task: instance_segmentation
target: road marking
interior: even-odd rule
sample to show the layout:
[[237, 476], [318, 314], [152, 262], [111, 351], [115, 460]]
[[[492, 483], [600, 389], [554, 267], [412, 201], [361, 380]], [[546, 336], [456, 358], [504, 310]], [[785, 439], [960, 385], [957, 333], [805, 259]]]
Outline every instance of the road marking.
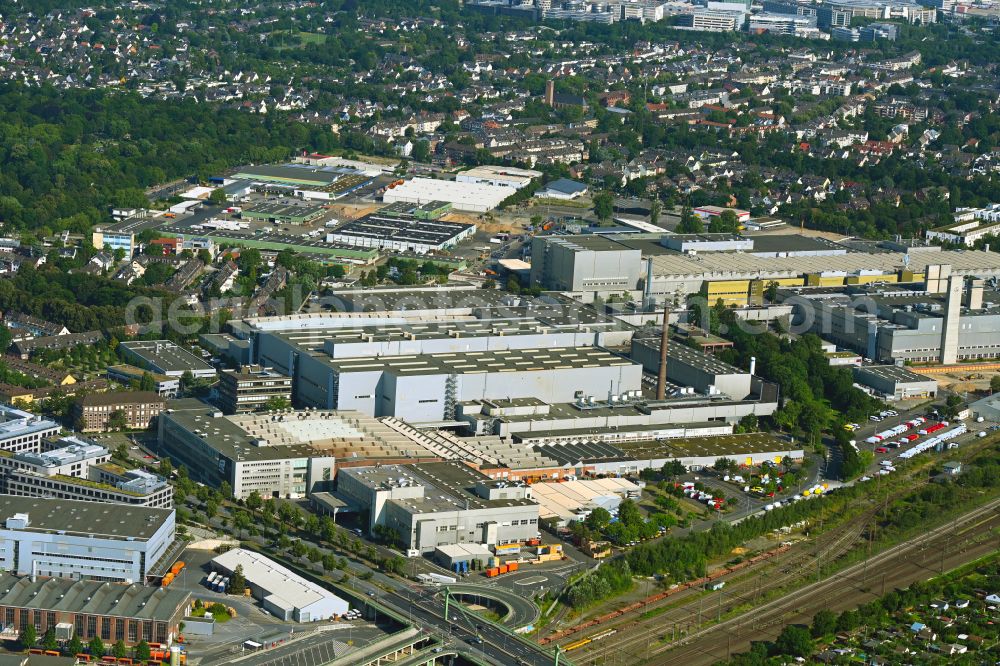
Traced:
[[514, 585], [531, 585], [544, 582], [548, 579], [543, 576], [531, 576], [531, 577], [514, 581]]

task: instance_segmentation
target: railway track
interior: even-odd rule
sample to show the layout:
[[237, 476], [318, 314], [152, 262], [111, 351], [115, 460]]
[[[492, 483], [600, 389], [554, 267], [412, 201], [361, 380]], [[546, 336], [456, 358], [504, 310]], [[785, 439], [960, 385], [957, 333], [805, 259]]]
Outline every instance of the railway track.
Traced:
[[674, 643], [652, 649], [647, 654], [647, 663], [710, 664], [748, 647], [751, 641], [774, 637], [789, 623], [811, 621], [812, 616], [820, 609], [842, 610], [853, 608], [894, 588], [908, 585], [931, 574], [937, 574], [996, 551], [998, 544], [992, 532], [1000, 527], [1000, 500], [995, 500], [962, 517], [928, 532], [912, 540], [888, 549], [823, 580], [755, 608], [749, 612], [697, 631]]
[[831, 561], [850, 550], [861, 536], [878, 509], [870, 509], [842, 529], [824, 534], [821, 540], [811, 548], [793, 549], [788, 556], [778, 560], [766, 561], [757, 569], [737, 572], [728, 579], [724, 576], [718, 579], [726, 581], [727, 585], [717, 596], [706, 603], [705, 592], [702, 587], [690, 588], [683, 597], [668, 597], [662, 604], [645, 608], [647, 612], [664, 605], [687, 600], [684, 604], [655, 614], [647, 619], [629, 618], [618, 624], [601, 625], [600, 631], [617, 630], [613, 639], [583, 643], [578, 636], [563, 645], [564, 649], [581, 650], [572, 657], [582, 664], [590, 663], [620, 652], [641, 661], [648, 653], [649, 646], [662, 638], [666, 627], [685, 632], [694, 630], [706, 623], [715, 620], [741, 606], [756, 603], [764, 590], [784, 586], [812, 575], [812, 564], [817, 561]]

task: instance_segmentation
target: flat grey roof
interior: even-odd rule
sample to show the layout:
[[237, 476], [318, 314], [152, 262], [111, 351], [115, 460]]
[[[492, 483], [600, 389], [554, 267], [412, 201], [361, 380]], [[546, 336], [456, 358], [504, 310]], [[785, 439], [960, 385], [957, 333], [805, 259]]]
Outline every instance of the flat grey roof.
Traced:
[[120, 342], [119, 346], [133, 353], [143, 360], [163, 372], [204, 371], [216, 371], [213, 367], [197, 356], [168, 340], [158, 340], [154, 341], [128, 341]]
[[18, 513], [29, 514], [29, 526], [23, 531], [46, 533], [65, 532], [69, 534], [119, 539], [133, 538], [139, 540], [149, 539], [173, 513], [173, 509], [164, 509], [84, 501], [0, 495], [0, 524]]
[[873, 378], [888, 380], [898, 384], [921, 383], [936, 383], [936, 379], [915, 373], [902, 366], [890, 365], [880, 365], [878, 366], [859, 366], [854, 368], [854, 372], [862, 377], [867, 376]]
[[73, 613], [85, 613], [89, 615], [136, 618], [167, 622], [178, 616], [189, 603], [190, 593], [174, 587], [149, 587], [137, 584], [129, 585], [119, 583], [39, 577], [33, 582], [30, 577], [19, 577], [9, 573], [0, 573], [0, 606], [15, 608], [62, 611]]
[[[441, 245], [474, 227], [475, 225], [437, 220], [422, 220], [410, 215], [396, 215], [390, 216], [374, 213], [349, 222], [335, 229], [330, 233], [362, 239], [364, 238], [436, 245]], [[429, 203], [423, 207], [431, 210]]]
[[367, 357], [343, 359], [330, 358], [320, 353], [315, 354], [342, 373], [384, 370], [403, 375], [492, 373], [620, 366], [631, 366], [635, 363], [597, 347], [560, 347], [556, 348], [498, 350], [398, 356], [394, 357]]
[[626, 443], [584, 442], [572, 443], [560, 442], [530, 447], [539, 453], [557, 460], [564, 464], [621, 460], [646, 460], [654, 458], [674, 458], [739, 456], [751, 454], [796, 452], [802, 450], [800, 446], [794, 446], [767, 433], [753, 433], [712, 436], [675, 438], [660, 441], [652, 440]]
[[243, 178], [270, 181], [299, 183], [304, 186], [315, 185], [330, 185], [340, 178], [342, 173], [306, 165], [299, 165], [285, 164], [283, 165], [260, 165], [243, 167], [234, 174], [234, 178]]
[[203, 405], [176, 410], [160, 415], [199, 437], [210, 448], [231, 460], [248, 461], [328, 457], [362, 459], [376, 459], [390, 457], [431, 457], [430, 453], [415, 443], [372, 418], [353, 411], [324, 411], [297, 412], [292, 410], [229, 416], [216, 416], [218, 409]]
[[[681, 342], [671, 340], [667, 347], [668, 367], [671, 361], [683, 363], [713, 375], [744, 375], [749, 373], [718, 359], [711, 354], [689, 347]], [[658, 352], [661, 347], [661, 341], [659, 337], [634, 338], [633, 344], [643, 346]]]
[[531, 506], [536, 503], [528, 499], [485, 500], [474, 492], [475, 484], [493, 482], [490, 478], [459, 461], [421, 463], [402, 465], [384, 465], [379, 467], [347, 468], [340, 470], [339, 474], [347, 474], [371, 489], [396, 482], [402, 477], [424, 487], [424, 497], [411, 499], [395, 499], [390, 501], [416, 513], [473, 509]]

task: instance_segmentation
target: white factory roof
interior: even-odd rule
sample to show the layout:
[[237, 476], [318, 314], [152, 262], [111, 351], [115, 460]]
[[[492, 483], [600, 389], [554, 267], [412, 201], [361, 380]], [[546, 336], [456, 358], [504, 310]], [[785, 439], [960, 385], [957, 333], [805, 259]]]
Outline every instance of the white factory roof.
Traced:
[[477, 543], [463, 543], [461, 544], [448, 544], [437, 546], [436, 551], [441, 554], [449, 558], [472, 557], [480, 557], [493, 555], [487, 547]]
[[[613, 497], [616, 501], [629, 496], [637, 496], [641, 491], [640, 486], [627, 480], [616, 478], [572, 481], [560, 483], [536, 483], [531, 486], [531, 496], [539, 505], [539, 518], [556, 517], [563, 519], [573, 519], [578, 517], [577, 511], [591, 509], [609, 504], [608, 499]], [[610, 502], [611, 506], [617, 502]]]
[[348, 610], [349, 604], [329, 591], [301, 577], [267, 557], [246, 549], [237, 548], [226, 552], [213, 559], [213, 565], [232, 573], [238, 565], [242, 565], [244, 575], [249, 584], [260, 591], [273, 604], [282, 608], [295, 609], [304, 609], [321, 602], [334, 601], [343, 610], [336, 610], [334, 614], [343, 614]]
[[454, 208], [461, 210], [474, 210], [493, 209], [511, 194], [509, 188], [491, 185], [422, 178], [414, 178], [384, 193], [384, 202], [402, 201], [411, 203], [424, 204], [433, 201], [443, 201], [450, 202]]

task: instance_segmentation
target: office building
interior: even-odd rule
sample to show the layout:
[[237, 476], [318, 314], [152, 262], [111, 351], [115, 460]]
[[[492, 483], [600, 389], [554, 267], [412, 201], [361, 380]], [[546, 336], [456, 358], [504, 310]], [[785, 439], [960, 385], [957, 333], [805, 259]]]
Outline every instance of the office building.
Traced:
[[491, 479], [460, 461], [342, 469], [338, 475], [337, 496], [367, 514], [369, 533], [378, 525], [393, 531], [407, 550], [429, 553], [444, 544], [477, 543], [489, 546], [523, 542], [538, 536], [538, 505], [529, 498], [529, 488], [524, 484]]
[[6, 405], [0, 405], [0, 450], [16, 453], [23, 452], [41, 452], [43, 440], [58, 434], [61, 427], [56, 422]]
[[155, 392], [128, 391], [87, 394], [76, 401], [73, 408], [74, 423], [79, 424], [81, 432], [104, 432], [118, 427], [117, 420], [121, 419], [125, 429], [146, 429], [155, 425], [155, 420], [165, 407], [166, 400]]
[[729, 32], [741, 29], [746, 19], [747, 14], [741, 11], [726, 11], [696, 8], [689, 13], [679, 15], [677, 25], [689, 28], [696, 31], [719, 32], [725, 31]]
[[6, 572], [0, 574], [0, 614], [4, 628], [17, 636], [26, 626], [33, 625], [38, 636], [43, 636], [50, 629], [68, 634], [67, 638], [75, 634], [85, 643], [99, 637], [107, 647], [121, 640], [126, 646], [134, 646], [140, 642], [170, 644], [180, 635], [180, 626], [190, 606], [191, 594], [174, 588], [148, 587], [143, 585], [56, 578], [20, 577]]
[[858, 31], [860, 40], [868, 42], [873, 42], [879, 40], [896, 41], [898, 34], [898, 25], [890, 23], [873, 23], [861, 27]]
[[[812, 17], [784, 14], [774, 14], [762, 13], [749, 16], [746, 30], [750, 33], [765, 33], [787, 35], [803, 35], [816, 30], [816, 19]], [[748, 212], [746, 220], [750, 218]]]
[[172, 377], [182, 377], [185, 372], [189, 372], [196, 378], [213, 378], [217, 375], [215, 368], [193, 354], [168, 340], [156, 340], [154, 341], [128, 341], [119, 343], [119, 350], [127, 361], [132, 364], [149, 371]]
[[131, 231], [119, 230], [113, 225], [107, 226], [98, 226], [93, 228], [91, 243], [94, 248], [99, 249], [107, 250], [113, 253], [119, 250], [125, 253], [125, 257], [131, 257], [136, 249], [135, 234]]
[[174, 544], [175, 518], [173, 510], [130, 506], [124, 507], [108, 503], [0, 495], [0, 520], [5, 521], [0, 533], [0, 567], [15, 574], [134, 583], [143, 583], [150, 577], [161, 575], [180, 551]]
[[377, 421], [356, 412], [296, 411], [288, 410], [228, 416], [210, 407], [177, 405], [161, 415], [159, 426], [159, 443], [163, 450], [175, 463], [185, 465], [193, 479], [219, 488], [224, 481], [233, 489], [234, 498], [243, 499], [255, 491], [263, 497], [300, 498], [314, 491], [330, 489], [335, 472], [335, 465], [370, 464], [434, 457], [422, 447]]
[[901, 19], [913, 24], [925, 25], [936, 21], [936, 10], [907, 0], [831, 0], [820, 5], [817, 10], [818, 26], [822, 29], [829, 30], [835, 27], [849, 28], [855, 18], [863, 18], [880, 20]]
[[271, 369], [258, 366], [245, 366], [239, 370], [223, 370], [220, 375], [219, 391], [220, 405], [226, 414], [240, 414], [261, 411], [278, 402], [283, 403], [287, 406], [291, 404], [292, 379]]
[[111, 455], [108, 450], [90, 441], [72, 436], [44, 441], [44, 451], [15, 453], [4, 452], [0, 457], [0, 491], [11, 495], [122, 503], [155, 508], [171, 508], [173, 504], [173, 491], [165, 479], [140, 469], [129, 470], [111, 462]]
[[787, 14], [811, 17], [815, 17], [817, 5], [811, 3], [797, 2], [791, 2], [787, 0], [765, 0], [763, 3], [763, 9], [765, 13], [780, 14]]
[[343, 615], [349, 610], [349, 603], [326, 589], [298, 575], [274, 561], [256, 552], [240, 548], [234, 548], [214, 558], [211, 563], [212, 568], [227, 576], [231, 576], [240, 567], [254, 598], [260, 601], [266, 611], [281, 620], [303, 623], [331, 620]]

